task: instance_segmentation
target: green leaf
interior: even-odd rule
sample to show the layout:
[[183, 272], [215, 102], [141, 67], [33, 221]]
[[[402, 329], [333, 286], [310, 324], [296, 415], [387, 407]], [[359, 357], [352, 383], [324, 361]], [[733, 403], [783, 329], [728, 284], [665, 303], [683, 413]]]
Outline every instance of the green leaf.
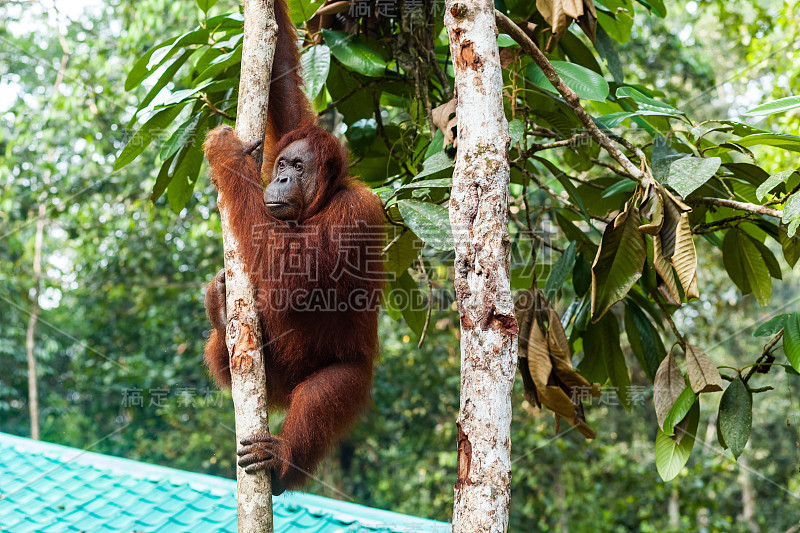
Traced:
[[743, 113], [742, 116], [748, 116], [752, 117], [757, 116], [766, 116], [791, 110], [800, 107], [800, 96], [790, 96], [784, 98], [762, 104]]
[[567, 192], [571, 201], [573, 201], [581, 210], [585, 220], [589, 223], [589, 213], [580, 194], [569, 176], [563, 172], [555, 165], [547, 159], [539, 156], [534, 156], [530, 159], [542, 164], [559, 182], [561, 185]]
[[208, 11], [219, 1], [217, 0], [196, 0], [198, 6], [203, 12], [204, 13], [208, 13]]
[[657, 469], [660, 476], [664, 481], [670, 481], [678, 475], [689, 459], [694, 444], [699, 418], [699, 403], [695, 402], [688, 414], [685, 435], [679, 442], [659, 429], [656, 439], [655, 448], [655, 457]]
[[235, 49], [227, 53], [220, 55], [212, 60], [208, 65], [192, 82], [196, 84], [206, 79], [213, 78], [231, 66], [241, 63], [242, 53], [242, 46], [237, 46]]
[[629, 39], [633, 23], [634, 12], [631, 0], [621, 0], [623, 1], [606, 2], [606, 6], [610, 9], [611, 13], [598, 9], [597, 12], [598, 25], [605, 29], [614, 40], [621, 44], [625, 44]]
[[323, 29], [322, 33], [325, 41], [334, 57], [350, 69], [365, 75], [373, 77], [384, 75], [387, 65], [380, 55], [359, 38], [343, 32]]
[[796, 152], [800, 152], [800, 137], [794, 135], [771, 133], [760, 133], [758, 134], [748, 135], [735, 141], [737, 145], [745, 147], [759, 145], [764, 145], [777, 147]]
[[625, 328], [629, 343], [633, 352], [649, 380], [653, 381], [660, 363], [667, 354], [659, 334], [648, 318], [638, 305], [627, 299], [625, 310]]
[[610, 129], [618, 126], [627, 119], [631, 117], [636, 116], [636, 113], [623, 111], [624, 112], [616, 112], [601, 116], [594, 121], [601, 123], [601, 128], [603, 125], [606, 129]]
[[313, 15], [319, 6], [312, 5], [318, 0], [289, 0], [288, 3], [290, 17], [293, 24], [299, 25], [309, 20]]
[[791, 221], [787, 227], [787, 234], [790, 238], [795, 236], [797, 230], [800, 225], [800, 218], [796, 218]]
[[179, 160], [167, 189], [167, 198], [173, 211], [178, 214], [186, 205], [191, 198], [193, 190], [204, 156], [202, 148], [202, 142], [198, 139], [193, 143], [185, 147], [182, 156]]
[[172, 178], [172, 176], [169, 171], [174, 157], [174, 155], [163, 161], [149, 200], [154, 203], [159, 199], [168, 186]]
[[236, 12], [226, 13], [208, 18], [206, 22], [206, 27], [210, 29], [212, 32], [235, 29], [241, 34], [243, 30], [243, 24], [244, 18], [242, 14], [237, 11]]
[[631, 98], [639, 107], [642, 110], [652, 111], [669, 115], [682, 115], [683, 113], [670, 105], [656, 100], [646, 95], [637, 89], [629, 86], [624, 86], [618, 88], [615, 94], [617, 98]]
[[[784, 207], [782, 217], [782, 222], [786, 224], [800, 217], [800, 194], [794, 194], [789, 198]], [[789, 237], [794, 237], [793, 233], [789, 231]]]
[[740, 456], [749, 438], [752, 422], [752, 394], [738, 375], [730, 384], [723, 394], [720, 403], [717, 423], [720, 436], [731, 451], [736, 459]]
[[753, 337], [771, 336], [777, 334], [780, 330], [784, 328], [786, 321], [791, 314], [787, 313], [777, 315], [771, 318], [757, 327], [752, 333]]
[[771, 250], [767, 245], [755, 238], [750, 238], [751, 242], [755, 245], [765, 262], [770, 276], [776, 279], [782, 279], [782, 273], [780, 264]]
[[167, 198], [173, 212], [178, 213], [185, 207], [191, 197], [193, 190], [193, 184], [188, 180], [188, 176], [184, 173], [179, 176], [173, 176], [167, 188]]
[[667, 414], [663, 424], [663, 432], [670, 437], [675, 435], [674, 427], [678, 424], [686, 417], [690, 410], [697, 400], [697, 396], [694, 392], [691, 387], [686, 387], [677, 398]]
[[[135, 62], [125, 81], [125, 90], [129, 91], [138, 85], [158, 68], [162, 64], [173, 56], [175, 52], [181, 48], [188, 46], [208, 43], [209, 33], [208, 29], [199, 27], [176, 38], [166, 40], [152, 48], [143, 56]], [[173, 45], [164, 53], [154, 54], [155, 51], [171, 43]], [[157, 60], [151, 63], [152, 55], [157, 55]]]
[[735, 283], [740, 290], [742, 294], [750, 294], [752, 290], [745, 275], [740, 255], [738, 231], [732, 229], [725, 233], [722, 246], [723, 258], [723, 263], [730, 279]]
[[524, 121], [517, 119], [508, 122], [508, 130], [511, 141], [510, 143], [512, 147], [522, 140], [524, 133]]
[[179, 69], [188, 59], [194, 52], [194, 50], [186, 50], [183, 54], [172, 61], [159, 78], [154, 86], [150, 89], [145, 97], [140, 101], [136, 111], [127, 126], [129, 128], [135, 123], [138, 113], [149, 105], [162, 89], [172, 80]]
[[794, 236], [790, 237], [788, 234], [788, 230], [785, 226], [781, 226], [779, 232], [779, 236], [784, 258], [792, 269], [800, 258], [800, 238]]
[[330, 67], [330, 58], [331, 52], [328, 46], [321, 44], [310, 47], [306, 52], [302, 54], [300, 60], [303, 78], [305, 83], [304, 90], [307, 97], [311, 100], [315, 99], [322, 89], [327, 79]]
[[599, 54], [605, 61], [608, 69], [617, 84], [622, 84], [624, 76], [623, 73], [622, 63], [615, 45], [613, 41], [605, 30], [598, 24], [596, 31], [596, 38], [595, 47]]
[[626, 178], [619, 181], [613, 185], [607, 188], [605, 192], [602, 194], [602, 198], [606, 198], [622, 192], [629, 192], [634, 190], [637, 186], [636, 182], [630, 179]]
[[400, 276], [410, 267], [417, 258], [423, 246], [423, 242], [410, 230], [405, 230], [402, 234], [390, 242], [385, 255], [386, 259], [385, 264], [386, 272]]
[[616, 317], [612, 314], [607, 314], [597, 325], [600, 332], [601, 351], [605, 367], [609, 380], [615, 391], [621, 405], [627, 409], [631, 407], [629, 396], [631, 383], [626, 361], [619, 342], [620, 332]]
[[661, 18], [665, 18], [667, 14], [667, 11], [664, 0], [638, 0], [640, 4], [646, 5], [649, 9], [657, 14]]
[[719, 168], [721, 163], [721, 159], [717, 157], [706, 158], [690, 157], [685, 157], [677, 160], [672, 163], [669, 169], [669, 174], [666, 183], [685, 198], [713, 177]]
[[606, 227], [592, 267], [592, 317], [595, 322], [614, 304], [623, 298], [640, 277], [647, 253], [644, 235], [638, 230], [641, 220], [639, 213], [632, 209], [621, 213]]
[[167, 100], [155, 107], [166, 107], [189, 101], [195, 99], [197, 94], [203, 91], [211, 92], [230, 89], [239, 85], [239, 80], [235, 79], [226, 79], [217, 81], [213, 80], [201, 84], [195, 87], [172, 92]]
[[140, 84], [151, 72], [148, 68], [149, 61], [154, 53], [158, 50], [175, 42], [179, 37], [173, 37], [155, 45], [135, 61], [127, 75], [124, 88], [128, 92]]
[[771, 192], [776, 186], [787, 181], [796, 170], [788, 170], [773, 174], [758, 187], [756, 191], [757, 200], [761, 201], [767, 193]]
[[426, 151], [424, 157], [427, 160], [435, 154], [443, 151], [444, 147], [444, 133], [440, 130], [438, 128]]
[[583, 343], [584, 357], [578, 367], [578, 372], [592, 382], [604, 383], [607, 378], [616, 389], [616, 393], [621, 405], [630, 409], [630, 403], [628, 397], [630, 386], [630, 380], [624, 356], [620, 347], [619, 328], [617, 320], [613, 314], [605, 315], [597, 324], [589, 324], [583, 336]]
[[399, 200], [397, 204], [404, 221], [418, 236], [435, 249], [443, 251], [453, 250], [453, 238], [449, 220], [449, 213], [447, 208], [436, 204], [414, 200]]
[[147, 148], [155, 136], [160, 135], [182, 110], [185, 104], [180, 104], [162, 110], [150, 117], [129, 140], [116, 159], [114, 166], [115, 171], [124, 167], [130, 163]]
[[[605, 79], [595, 72], [577, 64], [563, 61], [552, 61], [552, 65], [566, 85], [576, 93], [580, 98], [604, 102], [609, 94], [609, 86]], [[532, 63], [526, 69], [525, 75], [535, 85], [550, 92], [557, 93], [555, 88], [536, 64]]]
[[[605, 115], [593, 120], [603, 123], [600, 125], [605, 127], [607, 129], [613, 128], [619, 125], [627, 119], [633, 117], [644, 117], [651, 116], [672, 117], [676, 116], [674, 112], [653, 111], [644, 109], [634, 111], [616, 112]], [[689, 154], [680, 154], [681, 157], [685, 157]]]
[[513, 47], [517, 48], [520, 46], [509, 35], [501, 32], [498, 36], [498, 47]]
[[[576, 259], [575, 267], [573, 269], [573, 286], [578, 296], [582, 296], [587, 293], [587, 292], [591, 286], [591, 265], [584, 255], [580, 253]], [[566, 227], [560, 224], [561, 228]], [[557, 215], [558, 218], [561, 215]]]
[[783, 345], [785, 354], [788, 360], [794, 369], [800, 371], [800, 313], [794, 311], [786, 320], [784, 326]]
[[163, 160], [170, 158], [188, 143], [192, 141], [195, 137], [199, 123], [204, 116], [207, 116], [203, 110], [190, 116], [188, 120], [181, 124], [173, 134], [163, 145], [159, 157]]
[[577, 242], [573, 241], [564, 252], [555, 264], [547, 278], [544, 291], [547, 299], [552, 299], [563, 284], [575, 264], [576, 258]]
[[750, 236], [743, 232], [732, 228], [726, 234], [723, 240], [723, 262], [730, 277], [739, 288], [744, 295], [752, 292], [761, 306], [766, 306], [771, 299], [772, 291], [772, 282], [766, 262], [762, 255]]
[[390, 286], [391, 290], [389, 296], [385, 300], [385, 304], [387, 308], [398, 312], [402, 315], [410, 329], [420, 336], [424, 326], [426, 315], [426, 307], [421, 298], [422, 294], [415, 280], [410, 276], [408, 272], [405, 272], [395, 280], [390, 282]]
[[444, 151], [440, 151], [431, 156], [423, 162], [423, 170], [414, 177], [415, 181], [423, 177], [435, 174], [446, 169], [453, 167], [454, 163], [452, 159]]
[[452, 188], [452, 178], [437, 178], [439, 179], [422, 180], [409, 183], [401, 186], [397, 190], [428, 188]]

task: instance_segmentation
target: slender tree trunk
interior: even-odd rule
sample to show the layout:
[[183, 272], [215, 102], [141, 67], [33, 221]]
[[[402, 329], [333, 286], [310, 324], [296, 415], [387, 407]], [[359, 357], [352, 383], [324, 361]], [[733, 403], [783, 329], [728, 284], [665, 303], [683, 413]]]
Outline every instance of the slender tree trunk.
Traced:
[[668, 510], [669, 526], [672, 531], [678, 531], [680, 524], [680, 500], [677, 485], [675, 485], [668, 503]]
[[508, 191], [509, 178], [507, 122], [503, 111], [502, 80], [493, 4], [492, 0], [447, 0], [444, 21], [448, 31], [455, 73], [456, 110], [458, 126], [458, 148], [450, 206], [450, 218], [455, 244], [455, 289], [461, 323], [461, 396], [458, 423], [458, 476], [456, 481], [453, 526], [453, 532], [505, 532], [508, 526], [511, 469], [510, 452], [511, 391], [516, 369], [518, 327], [515, 319], [509, 279]]
[[[557, 526], [561, 533], [569, 533], [568, 521], [569, 513], [567, 506], [568, 501], [566, 487], [565, 483], [559, 478], [554, 482], [553, 487], [555, 495], [558, 499], [559, 514], [558, 519]], [[560, 476], [564, 474], [557, 474]]]
[[757, 519], [757, 495], [750, 472], [749, 461], [743, 454], [738, 461], [738, 466], [739, 470], [738, 481], [742, 490], [742, 518], [749, 530], [754, 533], [758, 533], [760, 530]]
[[[37, 363], [35, 353], [35, 335], [40, 313], [39, 299], [41, 288], [43, 233], [45, 224], [47, 193], [50, 183], [51, 174], [48, 165], [53, 163], [55, 156], [55, 150], [50, 147], [47, 157], [48, 166], [46, 166], [43, 181], [43, 190], [37, 212], [37, 216], [34, 247], [33, 272], [33, 284], [31, 296], [31, 307], [26, 334], [26, 352], [28, 371], [28, 398], [30, 421], [30, 435], [33, 440], [40, 440], [40, 431], [37, 371]], [[63, 79], [69, 60], [69, 49], [61, 27], [58, 9], [53, 9], [56, 31], [62, 51], [61, 61], [54, 83], [49, 105], [53, 105], [60, 93], [60, 85]]]
[[26, 350], [28, 370], [28, 399], [30, 418], [30, 435], [32, 439], [39, 440], [40, 435], [37, 375], [37, 366], [35, 354], [35, 334], [40, 312], [39, 302], [42, 266], [43, 231], [45, 223], [46, 205], [43, 199], [38, 208], [34, 246], [33, 273], [33, 285], [31, 293], [31, 306], [26, 335]]
[[[220, 209], [226, 274], [226, 304], [228, 320], [226, 335], [226, 343], [229, 351], [232, 380], [232, 396], [234, 405], [237, 447], [242, 439], [250, 435], [269, 432], [265, 364], [263, 354], [262, 334], [259, 323], [254, 290], [240, 251], [241, 245], [251, 244], [238, 242], [232, 230], [229, 215], [224, 209]], [[270, 79], [278, 29], [275, 19], [272, 0], [244, 0], [244, 34], [236, 128], [239, 137], [245, 144], [263, 139], [266, 131]], [[246, 474], [243, 468], [237, 466], [238, 512], [239, 533], [273, 532], [271, 482], [269, 473], [262, 471], [255, 474]], [[259, 167], [261, 163], [260, 150], [254, 151]]]

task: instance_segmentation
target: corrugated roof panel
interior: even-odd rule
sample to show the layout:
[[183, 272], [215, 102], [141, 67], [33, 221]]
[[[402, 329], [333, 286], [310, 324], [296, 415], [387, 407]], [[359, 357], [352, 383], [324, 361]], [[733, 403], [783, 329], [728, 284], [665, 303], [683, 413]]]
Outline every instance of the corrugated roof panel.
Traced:
[[[234, 480], [183, 471], [75, 449], [0, 433], [0, 531], [12, 533], [81, 531], [102, 532], [158, 531], [166, 533], [191, 531], [237, 533], [236, 484]], [[443, 533], [451, 531], [448, 524], [370, 508], [346, 502], [297, 492], [284, 494], [274, 499], [274, 528], [276, 532], [339, 533]]]

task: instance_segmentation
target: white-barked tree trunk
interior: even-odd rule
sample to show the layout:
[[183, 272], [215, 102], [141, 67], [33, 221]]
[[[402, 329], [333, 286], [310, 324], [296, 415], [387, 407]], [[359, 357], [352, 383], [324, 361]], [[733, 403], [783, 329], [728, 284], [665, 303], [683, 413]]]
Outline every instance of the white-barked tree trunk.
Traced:
[[447, 0], [444, 21], [448, 32], [455, 73], [456, 113], [458, 125], [458, 146], [450, 205], [450, 218], [455, 244], [455, 290], [461, 322], [461, 386], [458, 425], [458, 475], [455, 487], [453, 533], [506, 532], [508, 525], [511, 472], [510, 449], [511, 393], [516, 370], [518, 329], [510, 287], [509, 270], [508, 198], [509, 194], [508, 127], [503, 109], [502, 74], [492, 0]]
[[[239, 247], [252, 244], [238, 242], [232, 230], [228, 213], [220, 208], [226, 277], [226, 305], [228, 320], [225, 340], [230, 358], [237, 449], [242, 439], [253, 434], [269, 433], [265, 366], [262, 340], [254, 289]], [[242, 143], [250, 143], [265, 138], [270, 82], [278, 31], [272, 0], [244, 0], [244, 38], [236, 124], [235, 129]], [[273, 532], [271, 479], [269, 472], [263, 471], [248, 475], [243, 468], [237, 466], [238, 516], [239, 533]], [[262, 157], [259, 149], [253, 152], [260, 168]]]

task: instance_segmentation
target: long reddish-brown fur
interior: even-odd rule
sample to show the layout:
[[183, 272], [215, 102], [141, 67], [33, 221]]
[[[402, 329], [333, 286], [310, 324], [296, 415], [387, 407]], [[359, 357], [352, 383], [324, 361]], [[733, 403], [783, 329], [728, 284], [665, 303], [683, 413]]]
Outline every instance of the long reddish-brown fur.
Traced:
[[[289, 21], [284, 0], [277, 0], [275, 6], [280, 30], [269, 103], [269, 127], [264, 149], [265, 167], [270, 170], [278, 153], [295, 140], [306, 139], [318, 163], [317, 187], [313, 201], [307, 205], [296, 223], [277, 220], [270, 215], [264, 203], [262, 181], [255, 163], [233, 131], [220, 126], [208, 135], [204, 148], [219, 195], [220, 209], [226, 209], [256, 291], [263, 335], [269, 406], [289, 409], [278, 437], [284, 440], [289, 451], [279, 480], [284, 488], [295, 488], [302, 484], [339, 437], [354, 424], [359, 413], [370, 402], [373, 364], [378, 355], [377, 321], [379, 301], [384, 279], [381, 258], [384, 219], [380, 200], [365, 186], [348, 175], [346, 151], [335, 137], [312, 123], [308, 103], [299, 87], [298, 62], [293, 24]], [[205, 360], [218, 385], [230, 386], [229, 359], [223, 336], [225, 326], [218, 317], [210, 316], [214, 328], [205, 349]], [[335, 308], [315, 307], [316, 300], [303, 299], [302, 294], [316, 291], [335, 295]], [[225, 306], [212, 281], [208, 288], [207, 305]], [[360, 295], [356, 306], [348, 299]]]

